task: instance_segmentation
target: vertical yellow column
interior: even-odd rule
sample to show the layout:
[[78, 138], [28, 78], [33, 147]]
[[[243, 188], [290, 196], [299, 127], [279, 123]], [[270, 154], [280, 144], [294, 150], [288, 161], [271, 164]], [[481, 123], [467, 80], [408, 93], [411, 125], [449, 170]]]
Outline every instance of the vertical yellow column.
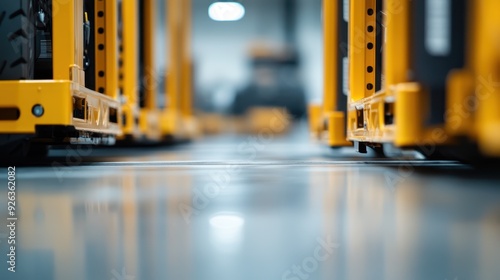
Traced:
[[410, 68], [410, 51], [409, 47], [410, 41], [409, 37], [410, 33], [409, 22], [410, 18], [409, 7], [409, 0], [385, 0], [385, 17], [384, 21], [385, 33], [385, 47], [384, 51], [386, 55], [384, 55], [384, 74], [386, 81], [386, 87], [388, 88], [399, 83], [407, 82], [408, 80], [407, 74]]
[[446, 102], [445, 127], [447, 132], [455, 136], [475, 136], [474, 125], [474, 118], [470, 117], [473, 115], [472, 108], [463, 105], [469, 100], [473, 100], [473, 96], [475, 88], [475, 79], [473, 73], [468, 69], [456, 69], [458, 70], [451, 71], [448, 76], [446, 90]]
[[118, 98], [118, 48], [117, 44], [118, 38], [118, 8], [117, 1], [105, 1], [105, 32], [106, 40], [105, 38], [106, 46], [105, 44], [106, 60], [106, 71], [105, 75], [106, 81], [106, 95], [107, 95], [114, 99]]
[[138, 80], [137, 82], [138, 73], [138, 17], [137, 13], [138, 9], [137, 0], [123, 0], [122, 4], [123, 14], [123, 69], [124, 78], [123, 87], [124, 95], [128, 104], [132, 107], [136, 107], [138, 99]]
[[[366, 29], [365, 23], [368, 1], [362, 0], [351, 0], [349, 10], [350, 15], [349, 20], [349, 48], [348, 52], [349, 56], [349, 87], [350, 91], [349, 102], [357, 101], [365, 97], [366, 77], [365, 73], [366, 69], [365, 52], [366, 48], [365, 27]], [[376, 68], [372, 65], [373, 69]]]
[[[410, 37], [411, 33], [410, 26], [410, 0], [385, 0], [384, 5], [384, 13], [383, 26], [385, 34], [384, 38], [385, 42], [383, 60], [383, 68], [385, 80], [385, 92], [386, 96], [393, 96], [398, 94], [396, 91], [397, 85], [408, 81], [408, 73], [410, 69]], [[396, 99], [395, 110], [394, 114], [397, 125], [395, 128], [396, 136], [395, 142], [399, 143], [402, 145], [407, 144], [417, 140], [413, 138], [422, 132], [421, 128], [413, 127], [417, 124], [423, 126], [417, 120], [422, 119], [424, 113], [413, 110], [422, 101], [418, 100], [412, 101], [412, 98], [419, 98], [417, 93], [413, 90], [401, 92], [402, 100]], [[383, 118], [380, 118], [379, 126], [386, 127]], [[385, 113], [383, 103], [380, 103], [380, 110]], [[403, 94], [411, 94], [408, 98]], [[408, 111], [405, 106], [410, 106]]]
[[359, 12], [363, 12], [365, 18], [364, 21], [364, 25], [361, 25], [361, 20], [357, 26], [364, 32], [365, 42], [364, 50], [365, 56], [365, 61], [363, 67], [357, 70], [361, 70], [364, 72], [359, 72], [357, 77], [364, 75], [365, 84], [359, 84], [360, 90], [363, 85], [364, 97], [372, 96], [375, 92], [375, 84], [376, 70], [372, 71], [368, 71], [368, 67], [373, 67], [373, 69], [377, 69], [376, 60], [376, 51], [378, 47], [376, 44], [376, 32], [371, 32], [367, 29], [369, 29], [371, 25], [377, 31], [377, 8], [375, 0], [365, 0], [365, 9]]
[[[93, 26], [95, 39], [94, 42], [94, 46], [88, 46], [94, 49], [95, 54], [94, 61], [91, 62], [95, 68], [95, 90], [101, 93], [109, 94], [109, 91], [107, 83], [108, 79], [112, 80], [111, 73], [107, 73], [107, 54], [112, 50], [112, 46], [108, 45], [108, 31], [113, 32], [108, 29], [111, 29], [108, 24], [108, 12], [112, 17], [111, 12], [107, 10], [110, 5], [102, 1], [94, 1], [94, 14], [87, 17], [94, 17], [94, 22], [89, 24]], [[102, 33], [98, 31], [102, 29]]]
[[182, 69], [182, 76], [181, 80], [182, 82], [180, 94], [182, 114], [187, 117], [192, 116], [192, 100], [193, 96], [192, 85], [192, 72], [191, 49], [191, 22], [192, 18], [191, 13], [191, 0], [182, 0], [182, 15], [181, 23], [182, 27], [181, 32], [181, 53], [182, 53], [181, 57], [182, 61], [181, 65]]
[[78, 35], [75, 31], [76, 20], [80, 17], [75, 17], [75, 10], [77, 5], [81, 5], [83, 10], [83, 0], [67, 1], [53, 0], [52, 5], [54, 12], [58, 16], [53, 16], [53, 78], [57, 80], [71, 80], [72, 78], [77, 79], [77, 77], [72, 77], [71, 68], [83, 64], [83, 56], [79, 54], [76, 48], [77, 43], [82, 43], [83, 37], [79, 40]]
[[156, 4], [156, 0], [140, 0], [144, 2], [144, 14], [142, 18], [144, 26], [144, 42], [142, 42], [144, 50], [144, 62], [145, 96], [145, 108], [152, 110], [156, 108], [157, 81], [158, 77], [156, 77], [155, 68], [156, 70], [155, 63], [154, 55], [155, 45], [155, 37], [156, 14], [155, 10]]
[[180, 26], [179, 27], [180, 17], [179, 8], [180, 4], [178, 0], [168, 0], [167, 6], [169, 38], [168, 37], [169, 48], [168, 71], [166, 87], [167, 86], [166, 92], [167, 96], [166, 101], [166, 108], [175, 115], [178, 111], [179, 105], [180, 79], [179, 55], [181, 46], [179, 38]]
[[475, 50], [474, 68], [476, 76], [476, 87], [475, 92], [477, 104], [475, 123], [477, 128], [478, 145], [482, 153], [489, 156], [500, 157], [500, 55], [498, 38], [500, 37], [500, 19], [497, 12], [500, 8], [500, 2], [493, 0], [478, 0], [473, 2], [475, 3], [476, 34], [474, 50]]
[[339, 2], [344, 0], [323, 0], [323, 18], [324, 62], [324, 72], [323, 105], [319, 118], [314, 111], [317, 110], [313, 104], [310, 108], [311, 127], [314, 133], [318, 134], [323, 137], [322, 132], [326, 127], [327, 135], [327, 143], [331, 146], [340, 146], [351, 145], [346, 140], [345, 117], [345, 113], [336, 111], [338, 103], [337, 96], [339, 93], [337, 92], [338, 84], [344, 82], [338, 80], [338, 71], [342, 71], [342, 69], [338, 69], [339, 27], [338, 21], [340, 16]]

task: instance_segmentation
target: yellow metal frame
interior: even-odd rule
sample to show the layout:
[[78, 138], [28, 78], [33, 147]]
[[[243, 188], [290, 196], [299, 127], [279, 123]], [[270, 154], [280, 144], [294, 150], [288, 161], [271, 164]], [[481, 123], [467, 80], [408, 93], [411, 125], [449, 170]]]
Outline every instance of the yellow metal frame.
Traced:
[[[376, 0], [351, 1], [349, 13], [349, 93], [347, 122], [343, 112], [335, 112], [337, 83], [336, 79], [325, 78], [323, 106], [314, 105], [310, 106], [310, 124], [313, 134], [326, 139], [330, 146], [342, 146], [344, 140], [374, 145], [385, 143], [392, 143], [400, 147], [408, 147], [454, 145], [461, 139], [467, 138], [476, 144], [484, 156], [500, 157], [500, 66], [500, 56], [497, 39], [500, 35], [500, 19], [496, 15], [500, 4], [493, 0], [468, 1], [467, 42], [466, 66], [462, 69], [456, 69], [450, 72], [447, 80], [445, 122], [441, 125], [431, 126], [425, 124], [425, 118], [429, 112], [430, 96], [422, 84], [411, 81], [408, 75], [411, 68], [410, 55], [412, 36], [410, 25], [410, 0], [385, 0], [383, 25], [385, 34], [384, 39], [383, 73], [384, 79], [381, 90], [374, 92], [375, 71], [369, 72], [366, 67], [370, 66], [376, 69], [374, 51], [378, 49], [374, 32], [367, 28], [370, 24], [375, 27], [376, 9]], [[338, 44], [335, 32], [337, 28], [338, 1], [323, 1], [324, 25], [325, 77], [336, 77], [337, 65], [335, 50]], [[391, 125], [384, 122], [384, 115], [390, 113], [395, 119]], [[373, 48], [369, 49], [367, 44], [372, 42]], [[343, 133], [347, 124], [347, 136]], [[368, 9], [372, 9], [374, 13], [367, 13]]]
[[446, 131], [452, 137], [466, 137], [475, 142], [483, 155], [500, 158], [500, 55], [498, 38], [500, 37], [500, 19], [497, 14], [500, 7], [500, 2], [493, 0], [468, 0], [471, 21], [468, 25], [467, 35], [468, 37], [467, 44], [468, 53], [466, 59], [466, 69], [458, 69], [450, 74], [447, 82], [447, 92]]
[[138, 4], [137, 0], [122, 0], [122, 36], [121, 59], [120, 68], [122, 96], [123, 122], [122, 126], [123, 136], [131, 136], [136, 139], [142, 135], [138, 125], [139, 116], [138, 93], [138, 70], [139, 66], [138, 55]]
[[139, 127], [142, 134], [149, 140], [160, 141], [165, 134], [162, 132], [161, 125], [161, 110], [158, 108], [156, 99], [158, 90], [157, 83], [152, 81], [157, 81], [159, 80], [154, 70], [156, 61], [154, 57], [155, 49], [155, 36], [154, 36], [156, 20], [157, 0], [144, 0], [144, 14], [142, 18], [144, 20], [143, 25], [145, 29], [140, 32], [144, 32], [144, 42], [142, 42], [144, 50], [144, 78], [147, 82], [145, 90], [145, 107], [140, 109]]
[[337, 84], [343, 82], [336, 79], [338, 71], [342, 71], [342, 69], [338, 69], [338, 55], [337, 57], [339, 43], [337, 34], [338, 32], [338, 25], [337, 20], [341, 15], [338, 9], [338, 1], [323, 0], [323, 29], [324, 51], [324, 78], [323, 101], [322, 105], [312, 103], [309, 107], [310, 128], [313, 136], [320, 139], [332, 147], [349, 146], [353, 144], [346, 140], [345, 112], [337, 111]]
[[[76, 130], [118, 136], [120, 140], [130, 136], [136, 140], [160, 141], [168, 136], [180, 139], [191, 138], [197, 134], [198, 130], [192, 109], [192, 67], [190, 43], [191, 0], [159, 0], [167, 2], [168, 26], [168, 76], [165, 90], [156, 87], [154, 48], [156, 38], [154, 34], [158, 0], [145, 0], [144, 16], [142, 15], [144, 30], [139, 30], [138, 0], [121, 0], [122, 22], [118, 22], [118, 1], [95, 1], [95, 18], [94, 27], [96, 66], [96, 91], [85, 88], [85, 73], [83, 69], [83, 35], [82, 26], [84, 19], [83, 0], [63, 1], [53, 0], [53, 80], [11, 81], [1, 81], [0, 86], [3, 91], [11, 93], [12, 98], [0, 100], [0, 108], [18, 108], [21, 113], [17, 121], [1, 121], [0, 133], [9, 134], [36, 134], [36, 125], [73, 126]], [[144, 108], [139, 107], [139, 82], [138, 78], [139, 60], [139, 43], [144, 45], [144, 78], [155, 84], [146, 87]], [[31, 113], [34, 105], [43, 105], [44, 115], [37, 117]], [[165, 91], [166, 103], [160, 109], [156, 95]], [[139, 42], [139, 32], [144, 32], [145, 42]], [[119, 38], [119, 24], [122, 24], [121, 38]]]
[[[118, 35], [118, 30], [117, 26], [118, 20], [118, 8], [117, 1], [95, 1], [95, 9], [96, 13], [95, 18], [95, 38], [96, 68], [95, 75], [97, 92], [103, 91], [107, 95], [115, 99], [118, 98], [118, 54], [119, 54], [117, 41]], [[100, 11], [105, 11], [102, 17], [98, 15]], [[105, 31], [101, 32], [100, 33], [100, 28]]]
[[[20, 112], [20, 119], [13, 121], [0, 121], [0, 134], [36, 134], [36, 125], [61, 126], [74, 127], [77, 131], [92, 132], [105, 135], [117, 135], [121, 134], [120, 125], [120, 103], [115, 99], [117, 94], [114, 90], [110, 90], [104, 95], [85, 87], [85, 73], [83, 69], [83, 30], [82, 26], [84, 18], [83, 0], [67, 1], [62, 1], [53, 0], [52, 5], [54, 11], [53, 20], [53, 80], [0, 81], [1, 91], [9, 93], [9, 98], [0, 99], [0, 107], [11, 107], [18, 108]], [[106, 47], [103, 51], [108, 58], [103, 66], [113, 77], [116, 70], [116, 66], [111, 59], [116, 51]], [[105, 13], [109, 15], [109, 20], [113, 20], [116, 13], [116, 1], [106, 1]], [[34, 105], [41, 105], [44, 110], [44, 114], [38, 117], [31, 113]], [[109, 79], [105, 85], [111, 89], [115, 89], [116, 85], [113, 79]], [[106, 43], [111, 47], [113, 40], [107, 36], [114, 36], [113, 32], [107, 35]], [[74, 117], [74, 110], [80, 110], [82, 118]], [[110, 120], [116, 118], [116, 123]]]
[[166, 101], [166, 112], [163, 112], [163, 119], [168, 120], [167, 125], [162, 126], [163, 131], [176, 137], [185, 139], [195, 137], [199, 132], [199, 126], [192, 112], [192, 75], [191, 44], [191, 22], [192, 18], [191, 11], [191, 0], [168, 0], [167, 10], [168, 18], [169, 57], [169, 68], [166, 87], [167, 96]]
[[[378, 143], [391, 142], [400, 147], [430, 145], [437, 146], [454, 144], [459, 137], [468, 137], [477, 143], [480, 150], [484, 155], [500, 157], [500, 111], [497, 107], [500, 103], [500, 82], [500, 73], [497, 66], [500, 58], [497, 39], [500, 33], [500, 21], [493, 11], [500, 9], [500, 4], [493, 0], [468, 1], [474, 22], [468, 22], [468, 63], [464, 69], [457, 69], [449, 74], [446, 93], [447, 103], [444, 125], [428, 126], [423, 123], [428, 112], [430, 96], [418, 82], [410, 82], [406, 76], [410, 68], [409, 54], [411, 35], [409, 26], [410, 10], [410, 1], [386, 0], [384, 4], [387, 8], [385, 12], [386, 39], [384, 63], [385, 88], [373, 95], [357, 100], [351, 100], [349, 104], [349, 115], [348, 138], [353, 141]], [[383, 107], [385, 102], [394, 103], [394, 125], [383, 125]], [[364, 109], [365, 128], [356, 128], [356, 112], [360, 108]], [[351, 86], [359, 85], [362, 75], [361, 71], [351, 71]], [[359, 65], [359, 56], [354, 56], [349, 65]], [[468, 101], [477, 103], [477, 109], [467, 105]], [[364, 12], [352, 8], [351, 15]], [[362, 95], [352, 92], [354, 97]]]
[[[349, 38], [355, 42], [350, 45], [350, 98], [348, 104], [347, 138], [351, 141], [371, 143], [373, 144], [392, 143], [400, 147], [414, 147], [430, 144], [438, 146], [450, 143], [444, 135], [444, 126], [425, 126], [424, 122], [429, 105], [428, 94], [419, 83], [411, 83], [407, 74], [410, 69], [410, 52], [411, 34], [409, 21], [410, 17], [410, 0], [385, 0], [383, 25], [385, 29], [385, 41], [383, 61], [383, 73], [385, 80], [382, 89], [377, 92], [369, 89], [370, 83], [374, 89], [375, 70], [370, 74], [366, 68], [370, 66], [376, 69], [374, 53], [377, 48], [374, 32], [368, 32], [367, 25], [376, 26], [375, 20], [376, 12], [371, 15], [367, 13], [368, 8], [376, 11], [375, 1], [360, 1], [360, 5], [351, 5], [350, 12], [351, 17]], [[394, 120], [394, 124], [385, 124], [386, 105], [391, 107]], [[368, 43], [374, 44], [372, 50], [367, 47]]]
[[193, 73], [192, 69], [193, 65], [191, 50], [192, 22], [192, 0], [178, 0], [181, 5], [181, 12], [182, 16], [181, 23], [181, 32], [180, 36], [181, 46], [180, 50], [181, 52], [180, 57], [181, 59], [180, 64], [181, 71], [180, 104], [181, 126], [180, 136], [183, 138], [190, 139], [196, 137], [200, 134], [200, 126], [197, 119], [194, 115], [193, 108]]
[[[144, 0], [145, 9], [142, 17], [144, 30], [138, 30], [138, 0], [123, 0], [123, 25], [125, 31], [123, 37], [123, 79], [124, 103], [123, 108], [126, 120], [123, 127], [124, 137], [129, 136], [136, 140], [146, 139], [150, 141], [160, 141], [168, 137], [179, 139], [190, 138], [197, 134], [198, 129], [192, 112], [191, 61], [190, 42], [191, 0], [162, 0], [167, 2], [165, 14], [167, 15], [167, 63], [168, 75], [166, 79], [166, 85], [164, 89], [159, 88], [157, 83], [160, 78], [155, 71], [157, 62], [154, 56], [154, 50], [156, 37], [154, 35], [158, 5], [158, 0]], [[145, 108], [140, 108], [139, 104], [138, 57], [138, 32], [144, 32], [144, 58], [144, 79], [149, 82], [145, 90]], [[165, 105], [158, 104], [157, 95], [165, 91]]]
[[[349, 89], [347, 133], [347, 138], [352, 141], [365, 142], [390, 142], [394, 135], [393, 126], [384, 125], [383, 119], [384, 111], [384, 103], [394, 98], [391, 92], [387, 90], [388, 84], [386, 81], [386, 88], [375, 93], [375, 69], [377, 68], [375, 54], [378, 47], [375, 36], [377, 27], [376, 19], [377, 13], [376, 1], [372, 0], [366, 1], [357, 1], [355, 5], [350, 5], [349, 39]], [[390, 31], [388, 26], [386, 30], [387, 34], [386, 39], [386, 49], [398, 42], [391, 42], [389, 37]], [[386, 14], [385, 22], [388, 21], [390, 16], [401, 16], [401, 14]], [[389, 63], [390, 56], [384, 56], [385, 64]], [[389, 7], [391, 0], [386, 0], [386, 7]], [[390, 27], [396, 26], [393, 18]], [[368, 26], [374, 27], [373, 31], [369, 31]], [[367, 45], [372, 44], [371, 50]], [[403, 42], [405, 37], [400, 38]], [[385, 66], [384, 70], [389, 70]], [[369, 9], [373, 12], [368, 13]], [[372, 71], [368, 71], [369, 67]]]
[[[383, 25], [385, 29], [385, 43], [383, 57], [383, 73], [385, 80], [381, 90], [375, 92], [369, 89], [370, 83], [374, 89], [375, 70], [371, 74], [366, 68], [370, 66], [376, 69], [374, 51], [380, 47], [376, 45], [375, 32], [369, 32], [367, 26], [375, 26], [376, 11], [371, 14], [367, 13], [368, 9], [377, 10], [375, 1], [369, 0], [367, 1], [359, 1], [359, 5], [351, 5], [350, 10], [351, 19], [349, 37], [353, 42], [350, 46], [350, 57], [349, 61], [350, 69], [350, 98], [348, 104], [347, 138], [351, 141], [371, 143], [373, 144], [392, 143], [400, 147], [415, 147], [429, 144], [437, 146], [450, 143], [444, 135], [444, 125], [438, 126], [428, 126], [424, 124], [429, 106], [429, 95], [420, 84], [411, 82], [407, 76], [410, 70], [410, 46], [411, 42], [410, 17], [410, 0], [385, 0]], [[394, 118], [394, 124], [384, 124], [384, 114], [388, 113], [385, 108], [386, 104], [391, 107]], [[370, 42], [373, 46], [372, 50], [367, 47]]]
[[[436, 141], [435, 132], [436, 127], [424, 127], [424, 117], [428, 102], [426, 94], [418, 84], [409, 82], [407, 75], [410, 65], [409, 57], [410, 45], [409, 10], [410, 0], [384, 0], [385, 9], [383, 23], [385, 35], [384, 54], [391, 54], [383, 56], [383, 73], [385, 80], [382, 89], [375, 93], [375, 74], [376, 64], [375, 53], [378, 48], [376, 40], [377, 9], [375, 0], [350, 1], [349, 10], [349, 49], [349, 92], [347, 120], [343, 112], [336, 112], [332, 109], [336, 107], [335, 89], [338, 82], [334, 79], [325, 79], [323, 111], [321, 122], [322, 128], [328, 132], [328, 145], [333, 146], [349, 145], [350, 141], [376, 144], [387, 143], [393, 143], [399, 146], [416, 146], [431, 142], [435, 144], [444, 144], [441, 137]], [[325, 77], [335, 77], [338, 70], [335, 53], [338, 43], [334, 34], [337, 27], [336, 17], [341, 16], [337, 8], [337, 1], [325, 1], [323, 2], [324, 16], [324, 23]], [[395, 119], [395, 124], [384, 124], [385, 104], [391, 106]]]

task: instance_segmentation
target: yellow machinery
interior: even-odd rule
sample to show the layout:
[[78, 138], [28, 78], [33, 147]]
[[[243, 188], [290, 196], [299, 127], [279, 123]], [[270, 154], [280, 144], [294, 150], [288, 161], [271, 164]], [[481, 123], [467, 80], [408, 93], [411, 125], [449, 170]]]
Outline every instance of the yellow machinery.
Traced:
[[[165, 6], [165, 0], [122, 0], [123, 23], [121, 56], [122, 62], [120, 70], [120, 83], [124, 98], [123, 130], [124, 134], [120, 139], [138, 141], [161, 141], [167, 139], [187, 139], [196, 135], [197, 129], [192, 110], [191, 69], [192, 65], [190, 53], [190, 39], [191, 4], [190, 0], [168, 0]], [[166, 44], [166, 59], [159, 61], [155, 56], [155, 48]], [[159, 38], [158, 33], [163, 31], [166, 35], [166, 42], [158, 42]], [[161, 68], [165, 69], [167, 74], [157, 70]]]
[[[471, 159], [476, 156], [500, 157], [500, 70], [500, 51], [498, 38], [500, 34], [499, 4], [494, 0], [421, 1], [399, 0], [376, 0], [330, 1], [324, 0], [325, 27], [325, 90], [323, 107], [311, 106], [311, 126], [315, 134], [325, 138], [330, 146], [342, 146], [354, 143], [359, 152], [365, 152], [367, 146], [381, 151], [384, 144], [389, 143], [398, 147], [416, 149], [429, 157], [444, 155], [464, 159]], [[341, 37], [348, 31], [348, 44]], [[345, 103], [341, 98], [344, 92], [348, 99]], [[347, 58], [342, 58], [342, 54], [347, 54]], [[342, 108], [339, 103], [348, 106]]]
[[[27, 1], [8, 1], [3, 9], [9, 9], [14, 13], [6, 15], [11, 19], [26, 17], [19, 22], [32, 22], [31, 26], [24, 26], [17, 31], [20, 26], [13, 22], [11, 26], [3, 26], [11, 30], [3, 30], [12, 41], [10, 46], [3, 48], [4, 54], [10, 56], [9, 50], [27, 52], [17, 62], [28, 65], [26, 75], [16, 80], [9, 79], [9, 72], [15, 74], [16, 61], [4, 63], [0, 89], [4, 97], [0, 98], [0, 132], [3, 144], [10, 144], [32, 137], [37, 144], [34, 153], [43, 153], [42, 145], [58, 143], [92, 143], [113, 144], [115, 137], [121, 133], [120, 120], [121, 108], [117, 98], [118, 94], [117, 86], [116, 31], [111, 29], [101, 36], [101, 43], [95, 45], [93, 50], [90, 44], [90, 19], [101, 13], [106, 14], [105, 18], [93, 24], [109, 25], [116, 26], [117, 3], [113, 1], [102, 1], [102, 10], [87, 10], [83, 0], [69, 1], [60, 1], [54, 0], [45, 7], [39, 6], [37, 10]], [[38, 65], [33, 65], [36, 59], [50, 60], [39, 75], [43, 79], [35, 79]], [[39, 30], [35, 30], [35, 25], [50, 24], [51, 30], [39, 36]], [[91, 75], [99, 76], [98, 72], [105, 72], [107, 78], [101, 82]], [[29, 152], [33, 146], [20, 148]], [[22, 9], [13, 11], [11, 6]]]
[[[196, 127], [191, 108], [191, 61], [189, 45], [190, 31], [190, 0], [124, 0], [120, 1], [86, 0], [67, 1], [63, 0], [13, 0], [2, 6], [0, 32], [7, 35], [0, 42], [2, 53], [0, 57], [0, 90], [4, 96], [0, 100], [0, 148], [2, 154], [22, 156], [45, 154], [49, 145], [58, 144], [114, 144], [115, 140], [160, 141], [167, 139], [185, 139], [196, 135]], [[167, 60], [158, 63], [154, 56], [158, 30], [168, 33], [165, 52], [169, 52]], [[167, 64], [167, 75], [164, 88], [160, 88], [160, 82], [164, 77], [155, 72], [155, 63]], [[159, 28], [157, 18], [166, 14], [168, 20]], [[163, 6], [163, 14], [157, 10]], [[164, 99], [161, 105], [158, 98]]]
[[347, 87], [348, 77], [347, 73], [348, 67], [348, 41], [346, 11], [348, 11], [348, 1], [331, 1], [325, 0], [323, 3], [324, 67], [324, 98], [322, 106], [316, 104], [309, 107], [310, 126], [314, 135], [327, 142], [330, 147], [348, 146], [352, 144], [346, 138], [346, 132], [345, 127], [348, 86]]

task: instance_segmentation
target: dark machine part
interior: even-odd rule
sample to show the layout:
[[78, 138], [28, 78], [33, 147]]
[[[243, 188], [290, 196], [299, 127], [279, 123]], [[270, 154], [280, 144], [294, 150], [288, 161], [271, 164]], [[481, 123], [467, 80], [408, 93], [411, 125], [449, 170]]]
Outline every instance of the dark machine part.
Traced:
[[139, 24], [139, 40], [140, 44], [138, 44], [139, 50], [139, 69], [138, 73], [139, 97], [139, 102], [140, 108], [144, 108], [146, 105], [146, 83], [145, 79], [146, 71], [146, 64], [145, 66], [146, 61], [144, 44], [141, 42], [145, 42], [145, 29], [146, 27], [145, 20], [148, 20], [144, 17], [145, 9], [145, 1], [139, 1], [139, 10], [138, 14]]
[[[7, 34], [7, 36], [0, 36], [0, 80], [47, 79], [53, 79], [53, 46], [52, 23], [52, 0], [17, 0], [13, 1], [4, 1], [0, 10], [0, 34]], [[90, 19], [82, 23], [84, 30], [85, 37], [84, 50], [85, 54], [84, 63], [84, 67], [87, 71], [91, 65], [92, 57], [92, 43], [91, 39], [92, 31]], [[88, 15], [93, 15], [88, 11], [93, 10], [93, 0], [85, 0], [85, 10]]]
[[[83, 24], [84, 36], [84, 58], [83, 65], [85, 72], [85, 86], [92, 90], [96, 90], [96, 76], [95, 63], [93, 63], [96, 58], [96, 51], [95, 47], [96, 45], [95, 24], [96, 16], [97, 16], [95, 8], [95, 0], [84, 0], [84, 20]], [[103, 13], [101, 16], [105, 16]]]
[[[118, 2], [118, 31], [117, 33], [118, 41], [119, 57], [118, 55], [119, 75], [119, 94], [123, 96], [123, 80], [124, 76], [123, 71], [123, 20], [122, 1], [120, 0]], [[123, 121], [124, 126], [126, 122], [127, 121]], [[123, 119], [126, 120], [125, 116], [123, 116]]]
[[90, 41], [91, 33], [92, 35], [95, 28], [93, 27], [96, 25], [91, 25], [90, 23], [89, 12], [87, 12], [87, 9], [85, 9], [84, 16], [83, 28], [84, 30], [83, 34], [84, 36], [83, 40], [84, 44], [84, 54], [83, 61], [84, 59], [83, 66], [84, 70], [88, 69], [90, 65], [89, 53], [90, 45], [91, 47]]
[[[260, 74], [254, 74], [253, 80], [244, 88], [238, 92], [233, 102], [231, 110], [233, 115], [243, 115], [250, 109], [254, 107], [279, 107], [286, 108], [289, 113], [295, 118], [300, 118], [304, 116], [306, 112], [306, 102], [305, 91], [302, 85], [295, 77], [299, 62], [298, 56], [295, 52], [287, 57], [258, 57], [253, 59], [252, 65], [253, 71]], [[258, 80], [264, 79], [268, 81], [273, 81], [268, 84], [264, 84]]]
[[[375, 29], [376, 33], [376, 55], [375, 60], [376, 58], [375, 67], [375, 91], [379, 91], [384, 87], [383, 64], [384, 36], [385, 38], [385, 28], [383, 24], [384, 22], [384, 13], [383, 0], [376, 0], [376, 25]], [[370, 26], [367, 26], [367, 30], [369, 33], [371, 29]]]
[[13, 0], [9, 1], [2, 1], [0, 8], [0, 80], [22, 80], [34, 78], [34, 62], [32, 58], [34, 57], [35, 29], [35, 8], [31, 0]]
[[34, 79], [52, 79], [53, 77], [52, 30], [52, 1], [48, 0], [34, 0], [36, 33], [35, 40], [35, 64]]
[[[337, 55], [337, 87], [336, 91], [337, 99], [337, 111], [347, 112], [348, 79], [348, 34], [348, 23], [349, 13], [345, 14], [344, 11], [348, 11], [349, 7], [349, 1], [337, 1], [338, 5], [338, 11], [339, 15], [337, 17], [338, 30], [337, 31], [338, 44]], [[330, 77], [333, 79], [334, 77]]]
[[430, 94], [430, 115], [428, 120], [428, 124], [440, 124], [444, 122], [445, 104], [445, 95], [446, 79], [450, 70], [463, 67], [465, 62], [466, 28], [467, 17], [466, 0], [452, 0], [448, 1], [411, 1], [412, 15], [412, 49], [411, 53], [413, 80], [423, 84]]

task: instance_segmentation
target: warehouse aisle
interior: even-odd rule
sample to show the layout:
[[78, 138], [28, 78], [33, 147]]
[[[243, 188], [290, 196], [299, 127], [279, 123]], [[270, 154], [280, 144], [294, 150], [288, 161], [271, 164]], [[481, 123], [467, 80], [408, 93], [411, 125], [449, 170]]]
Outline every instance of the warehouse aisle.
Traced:
[[[112, 279], [116, 280], [173, 279], [497, 279], [500, 274], [500, 176], [489, 172], [480, 172], [454, 162], [430, 162], [418, 160], [381, 160], [359, 156], [348, 151], [332, 151], [318, 145], [307, 144], [307, 134], [301, 127], [286, 138], [266, 133], [260, 136], [220, 136], [174, 147], [154, 147], [150, 149], [113, 149], [73, 150], [72, 158], [63, 157], [63, 151], [55, 151], [48, 167], [18, 167], [17, 172], [17, 199], [19, 216], [17, 234], [17, 272], [12, 274], [0, 269], [0, 279]], [[7, 252], [7, 232], [4, 225], [0, 230], [0, 252]], [[6, 218], [6, 200], [2, 200], [0, 214]]]

